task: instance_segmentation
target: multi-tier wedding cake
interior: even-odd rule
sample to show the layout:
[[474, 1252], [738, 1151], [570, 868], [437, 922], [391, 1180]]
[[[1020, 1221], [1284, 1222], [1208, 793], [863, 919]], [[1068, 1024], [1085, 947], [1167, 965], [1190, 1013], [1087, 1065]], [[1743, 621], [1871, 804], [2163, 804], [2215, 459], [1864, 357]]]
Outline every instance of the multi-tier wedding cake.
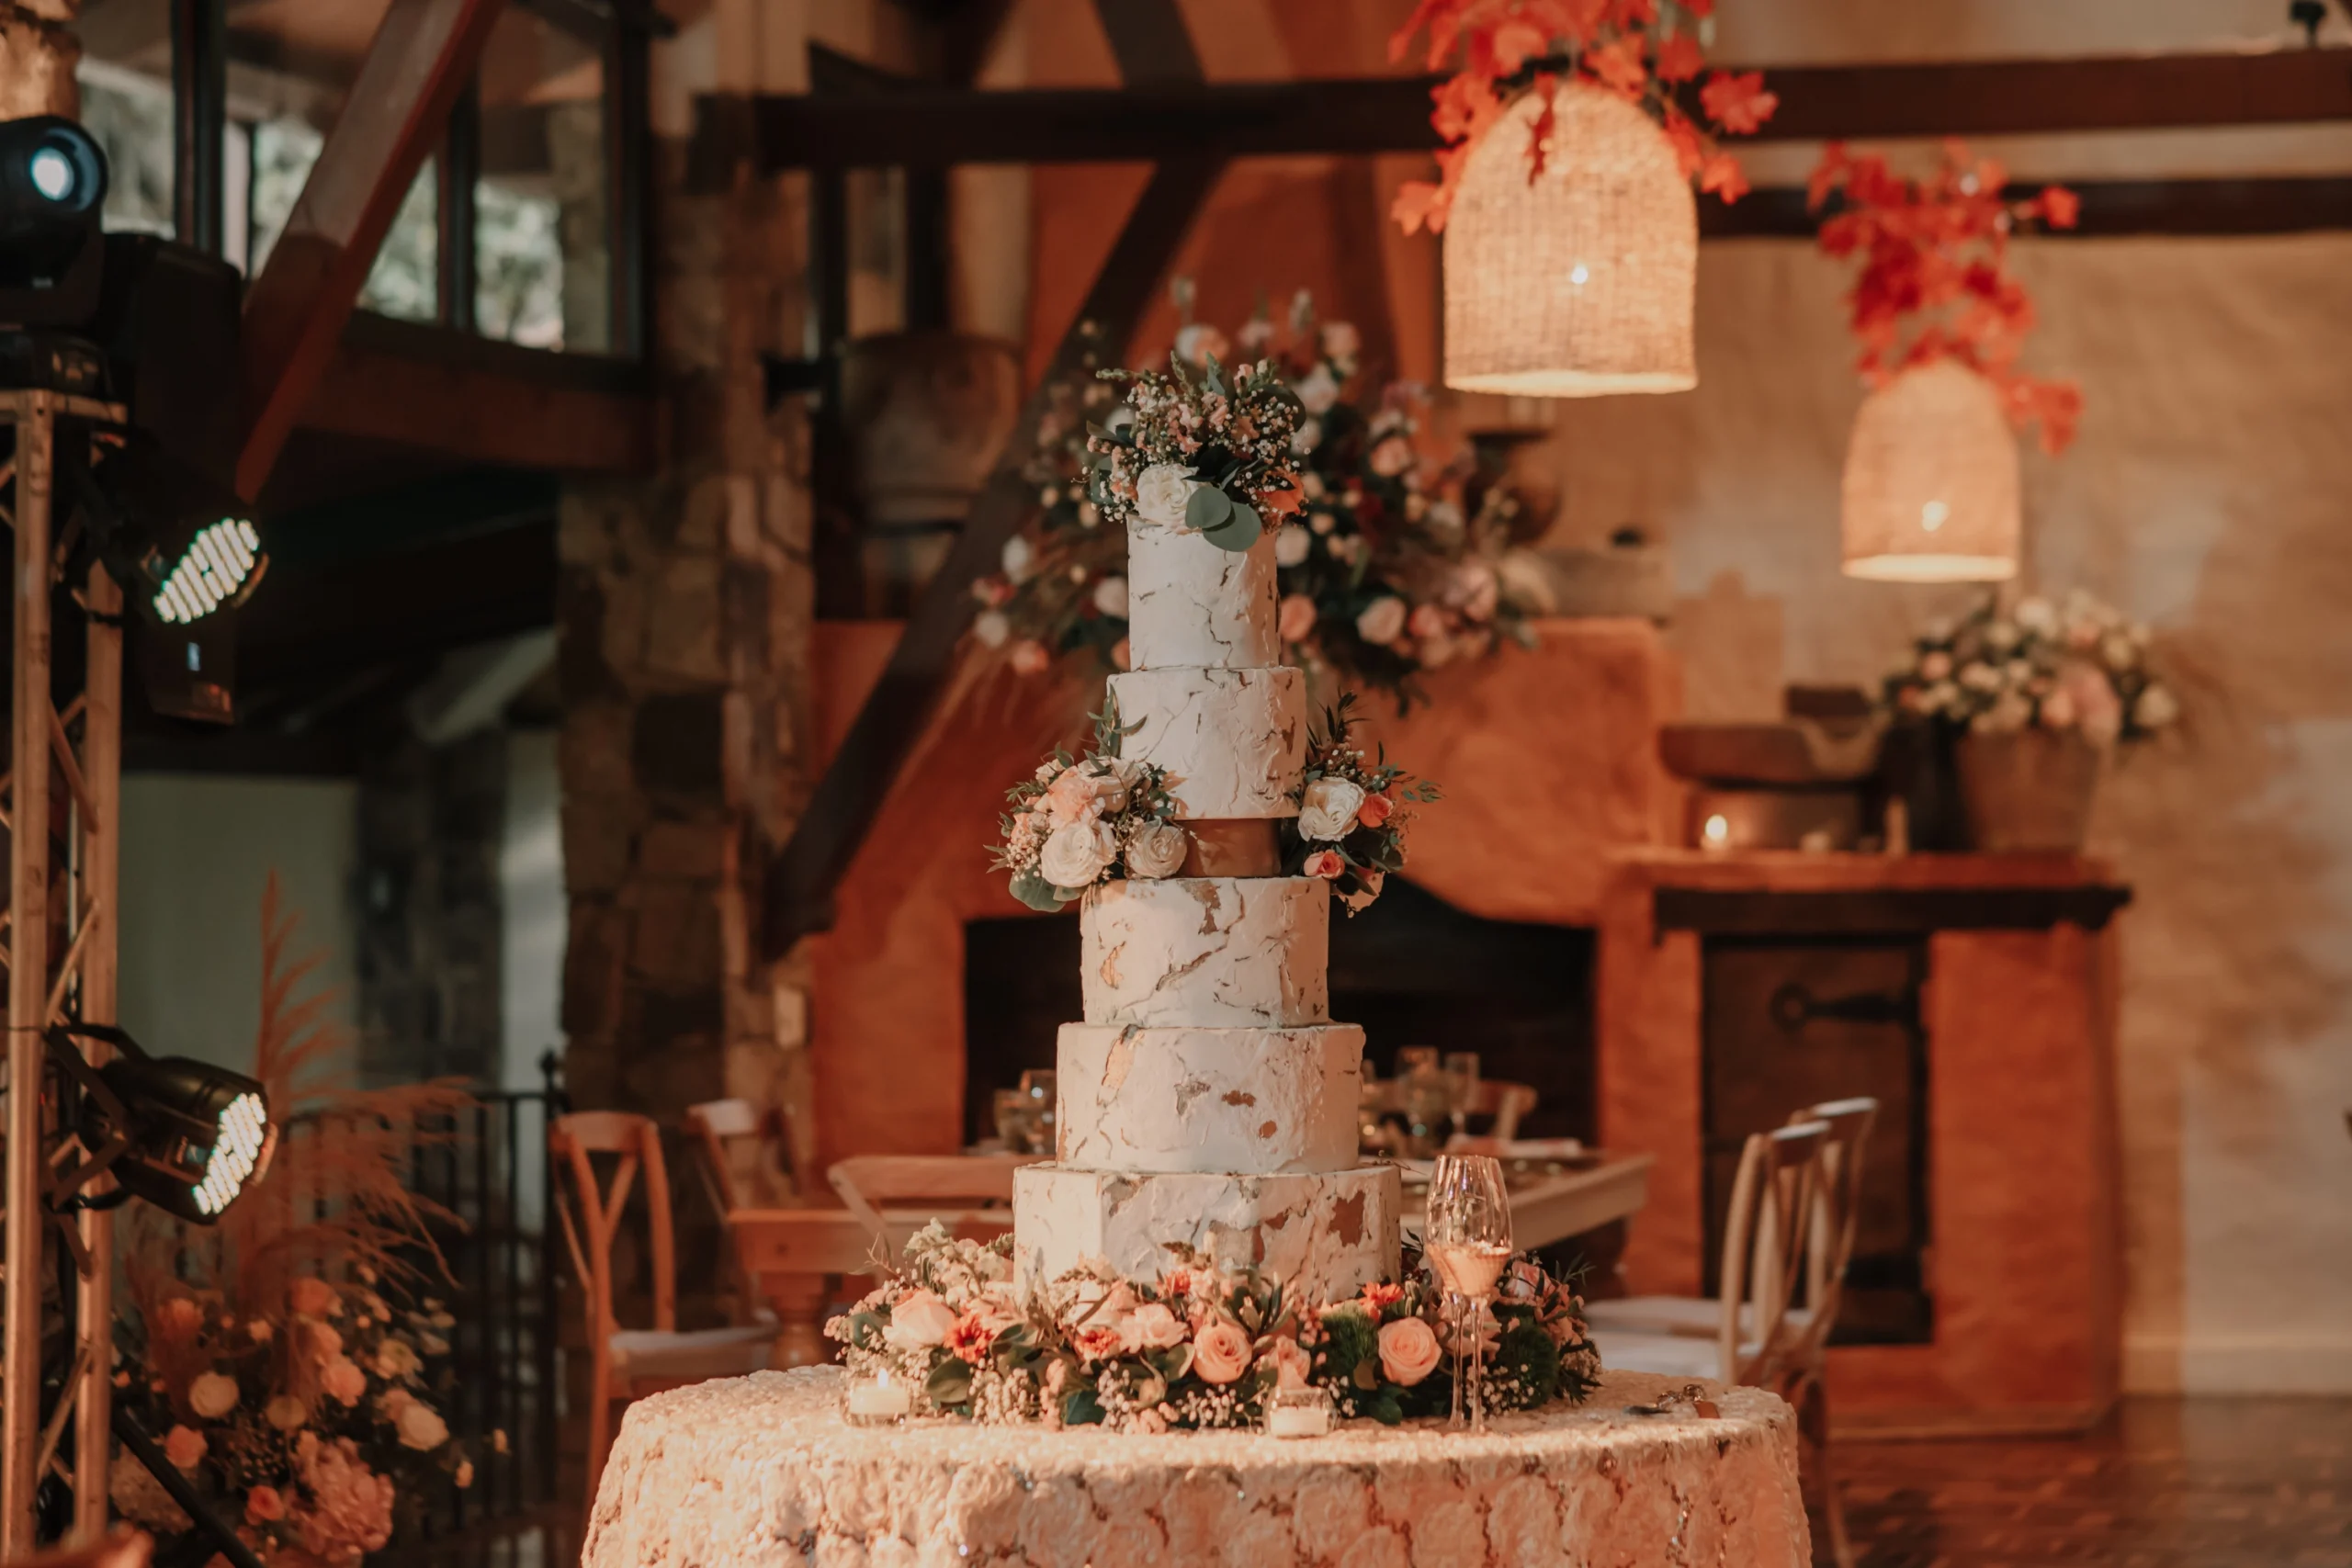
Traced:
[[1018, 1278], [1046, 1282], [1091, 1258], [1134, 1279], [1156, 1279], [1183, 1249], [1263, 1270], [1302, 1297], [1340, 1298], [1398, 1273], [1400, 1191], [1394, 1167], [1360, 1165], [1356, 1151], [1363, 1031], [1329, 1021], [1326, 961], [1334, 884], [1329, 875], [1283, 875], [1282, 819], [1295, 818], [1309, 736], [1303, 674], [1279, 664], [1273, 534], [1238, 552], [1182, 524], [1154, 520], [1147, 474], [1145, 506], [1128, 516], [1131, 670], [1110, 677], [1109, 703], [1126, 765], [1159, 769], [1185, 840], [1178, 874], [1097, 881], [1081, 895], [1084, 1019], [1059, 1031], [1057, 1158], [1016, 1174], [1014, 1207]]

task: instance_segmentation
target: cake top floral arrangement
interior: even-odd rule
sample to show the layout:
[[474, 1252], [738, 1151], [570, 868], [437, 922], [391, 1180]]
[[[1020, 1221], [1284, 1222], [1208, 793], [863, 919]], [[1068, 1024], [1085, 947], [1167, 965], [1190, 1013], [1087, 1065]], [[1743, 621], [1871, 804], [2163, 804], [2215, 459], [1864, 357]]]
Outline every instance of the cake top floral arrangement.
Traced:
[[[1374, 1284], [1341, 1302], [1300, 1302], [1267, 1275], [1183, 1254], [1152, 1283], [1135, 1283], [1089, 1269], [1075, 1270], [1026, 1295], [1013, 1283], [1010, 1236], [986, 1244], [952, 1237], [936, 1221], [909, 1241], [903, 1269], [827, 1326], [853, 1377], [885, 1374], [920, 1391], [933, 1412], [996, 1424], [1097, 1425], [1129, 1434], [1256, 1426], [1274, 1389], [1325, 1387], [1341, 1414], [1389, 1423], [1447, 1412], [1455, 1359], [1441, 1333], [1438, 1292], [1418, 1273], [1401, 1284]], [[1522, 1258], [1506, 1274], [1488, 1329], [1475, 1337], [1495, 1409], [1532, 1409], [1560, 1400], [1581, 1403], [1597, 1384], [1600, 1366], [1573, 1291]]]
[[1354, 694], [1345, 694], [1327, 711], [1321, 728], [1312, 730], [1301, 784], [1295, 796], [1300, 810], [1283, 827], [1284, 867], [1287, 874], [1327, 878], [1352, 917], [1378, 898], [1387, 874], [1404, 866], [1403, 831], [1410, 815], [1406, 806], [1440, 799], [1439, 786], [1387, 762], [1384, 750], [1368, 761], [1352, 740]]
[[2025, 729], [2075, 730], [2099, 745], [2143, 740], [2177, 723], [2181, 713], [2176, 695], [2148, 667], [2148, 629], [2079, 590], [2056, 605], [2040, 596], [2024, 598], [2007, 615], [1991, 598], [1956, 626], [1932, 628], [1917, 639], [1912, 659], [1885, 680], [1884, 701], [1891, 710], [1989, 734]]
[[1292, 447], [1301, 407], [1273, 362], [1261, 358], [1227, 374], [1214, 354], [1204, 355], [1195, 380], [1180, 355], [1170, 353], [1169, 372], [1103, 370], [1102, 378], [1128, 385], [1126, 402], [1105, 423], [1090, 429], [1089, 450], [1095, 459], [1087, 491], [1108, 522], [1123, 528], [1132, 516], [1166, 527], [1190, 529], [1227, 551], [1245, 551], [1261, 536], [1264, 514], [1285, 515], [1296, 510], [1302, 498], [1291, 475]]
[[[1422, 671], [1536, 637], [1532, 621], [1555, 604], [1544, 570], [1518, 536], [1542, 523], [1509, 487], [1478, 475], [1467, 451], [1430, 451], [1421, 389], [1407, 383], [1378, 387], [1362, 368], [1360, 336], [1349, 322], [1320, 321], [1304, 290], [1279, 323], [1264, 305], [1230, 340], [1216, 326], [1190, 320], [1191, 286], [1179, 279], [1176, 298], [1186, 317], [1174, 349], [1181, 363], [1203, 367], [1234, 348], [1276, 368], [1300, 407], [1290, 456], [1296, 507], [1276, 524], [1278, 622], [1284, 660], [1335, 687], [1385, 691], [1403, 708], [1415, 698]], [[1112, 668], [1127, 668], [1128, 594], [1125, 535], [1090, 491], [1102, 460], [1087, 430], [1116, 418], [1111, 384], [1090, 378], [1055, 385], [1024, 473], [1039, 498], [1036, 523], [1007, 543], [1001, 570], [978, 581], [975, 636], [984, 647], [1006, 649], [1016, 671], [1041, 673], [1060, 655], [1088, 653]]]
[[1659, 122], [1685, 175], [1730, 203], [1750, 188], [1737, 161], [1719, 145], [1721, 135], [1753, 133], [1777, 110], [1778, 97], [1764, 88], [1761, 73], [1715, 71], [1692, 93], [1705, 68], [1704, 47], [1712, 41], [1714, 0], [1422, 0], [1390, 40], [1391, 59], [1403, 61], [1417, 36], [1427, 33], [1426, 68], [1436, 71], [1459, 57], [1456, 72], [1432, 90], [1431, 123], [1448, 145], [1437, 153], [1442, 181], [1407, 183], [1398, 192], [1391, 215], [1408, 233], [1422, 226], [1442, 231], [1469, 150], [1526, 86], [1545, 96], [1531, 146], [1531, 178], [1541, 173], [1552, 139], [1551, 92], [1558, 80], [1578, 81], [1636, 102]]
[[1102, 710], [1093, 716], [1093, 743], [1081, 760], [1059, 750], [1007, 794], [1011, 809], [1001, 818], [1001, 841], [992, 849], [992, 866], [1012, 872], [1011, 892], [1027, 907], [1054, 913], [1096, 883], [1129, 876], [1155, 879], [1174, 875], [1188, 854], [1190, 837], [1177, 822], [1165, 771], [1156, 765], [1121, 757], [1123, 739], [1137, 727], [1120, 725], [1115, 694], [1106, 694]]

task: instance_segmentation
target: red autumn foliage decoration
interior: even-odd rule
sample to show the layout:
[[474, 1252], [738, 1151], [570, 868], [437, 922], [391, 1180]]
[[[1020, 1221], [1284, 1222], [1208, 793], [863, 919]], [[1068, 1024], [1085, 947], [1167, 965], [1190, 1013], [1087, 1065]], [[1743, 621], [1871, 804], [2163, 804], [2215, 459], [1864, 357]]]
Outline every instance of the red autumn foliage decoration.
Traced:
[[1808, 203], [1817, 212], [1838, 192], [1843, 204], [1820, 225], [1819, 243], [1826, 254], [1842, 260], [1860, 254], [1862, 265], [1849, 296], [1851, 328], [1863, 345], [1857, 367], [1873, 388], [1903, 369], [1948, 356], [1984, 375], [1998, 389], [2013, 425], [2038, 424], [2042, 448], [2054, 455], [2071, 442], [2083, 403], [2078, 383], [2021, 375], [2015, 364], [2037, 318], [2030, 296], [2007, 269], [2008, 241], [2019, 228], [2038, 222], [2070, 230], [2078, 220], [2079, 197], [2056, 185], [2023, 200], [2007, 197], [2006, 169], [1993, 159], [1971, 160], [1962, 143], [1947, 141], [1939, 169], [1923, 180], [1894, 175], [1882, 157], [1850, 155], [1842, 144], [1831, 143], [1809, 180]]
[[1698, 31], [1713, 11], [1714, 0], [1420, 0], [1409, 19], [1390, 39], [1391, 60], [1404, 59], [1417, 33], [1428, 33], [1427, 68], [1438, 71], [1459, 51], [1460, 69], [1432, 91], [1432, 123], [1448, 145], [1436, 154], [1442, 175], [1439, 183], [1413, 182], [1400, 189], [1391, 215], [1408, 234], [1420, 227], [1442, 231], [1469, 150], [1519, 94], [1512, 81], [1532, 61], [1564, 67], [1537, 72], [1529, 89], [1543, 94], [1547, 107], [1534, 126], [1530, 178], [1541, 173], [1552, 127], [1548, 98], [1562, 73], [1639, 102], [1661, 123], [1685, 175], [1729, 203], [1750, 188], [1736, 159], [1716, 145], [1719, 135], [1754, 132], [1778, 107], [1758, 73], [1715, 72], [1697, 93], [1697, 113], [1691, 111], [1686, 85], [1698, 79], [1705, 66]]

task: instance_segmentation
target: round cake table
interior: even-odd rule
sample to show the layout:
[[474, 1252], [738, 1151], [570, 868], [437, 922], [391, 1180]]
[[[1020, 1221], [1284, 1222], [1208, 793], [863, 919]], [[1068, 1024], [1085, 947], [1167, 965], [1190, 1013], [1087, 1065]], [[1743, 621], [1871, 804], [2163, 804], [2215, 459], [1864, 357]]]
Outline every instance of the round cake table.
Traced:
[[979, 1426], [941, 1418], [881, 1428], [849, 1426], [840, 1416], [841, 1372], [828, 1366], [714, 1382], [645, 1399], [629, 1408], [596, 1496], [582, 1559], [585, 1568], [750, 1568], [781, 1564], [886, 1568], [1648, 1568], [1668, 1564], [1799, 1568], [1810, 1562], [1791, 1408], [1761, 1390], [1722, 1392], [1719, 1417], [1630, 1416], [1624, 1409], [1683, 1381], [1612, 1372], [1589, 1404], [1497, 1418], [1486, 1436], [1350, 1422], [1327, 1438], [1286, 1442], [1254, 1433], [1182, 1433], [1154, 1437]]

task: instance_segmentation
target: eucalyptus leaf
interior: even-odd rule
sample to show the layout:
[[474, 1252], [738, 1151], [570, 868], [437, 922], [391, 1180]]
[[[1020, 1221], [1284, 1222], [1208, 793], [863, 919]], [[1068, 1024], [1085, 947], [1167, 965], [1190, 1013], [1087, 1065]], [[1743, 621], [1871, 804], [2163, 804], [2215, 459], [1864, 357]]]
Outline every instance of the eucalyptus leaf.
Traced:
[[1057, 912], [1068, 900], [1068, 897], [1053, 885], [1032, 870], [1014, 875], [1010, 886], [1010, 891], [1016, 899], [1032, 909], [1046, 913]]
[[1255, 509], [1245, 503], [1234, 502], [1227, 521], [1218, 526], [1204, 531], [1209, 541], [1223, 549], [1237, 553], [1247, 552], [1261, 536], [1263, 529], [1262, 520]]
[[1093, 1387], [1080, 1387], [1070, 1392], [1064, 1399], [1062, 1416], [1064, 1425], [1069, 1427], [1101, 1424], [1105, 1420], [1105, 1412]]
[[967, 1363], [951, 1357], [943, 1360], [933, 1370], [925, 1383], [925, 1394], [936, 1406], [950, 1406], [964, 1404], [970, 1398], [972, 1369]]
[[1206, 534], [1227, 525], [1234, 509], [1232, 499], [1222, 490], [1210, 486], [1203, 486], [1193, 492], [1186, 503], [1186, 525], [1193, 530]]

